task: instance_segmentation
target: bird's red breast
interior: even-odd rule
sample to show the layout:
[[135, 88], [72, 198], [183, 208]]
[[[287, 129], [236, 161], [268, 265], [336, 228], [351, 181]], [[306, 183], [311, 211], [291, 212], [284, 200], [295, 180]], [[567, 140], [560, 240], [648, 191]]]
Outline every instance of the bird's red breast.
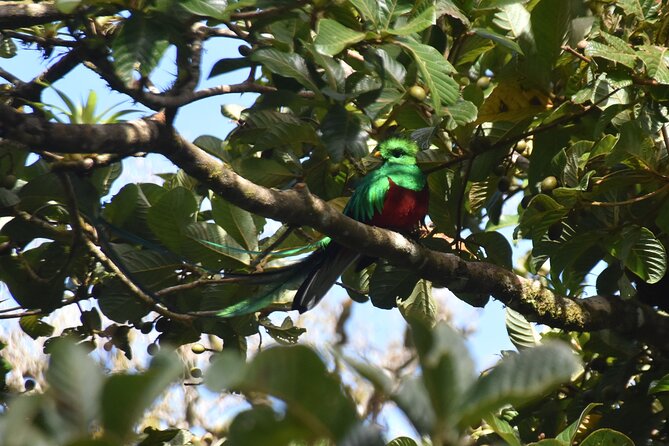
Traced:
[[401, 187], [396, 184], [389, 178], [390, 186], [385, 198], [381, 212], [376, 212], [368, 224], [376, 226], [396, 230], [402, 232], [408, 232], [415, 228], [428, 212], [429, 190], [427, 186], [419, 191], [415, 191]]

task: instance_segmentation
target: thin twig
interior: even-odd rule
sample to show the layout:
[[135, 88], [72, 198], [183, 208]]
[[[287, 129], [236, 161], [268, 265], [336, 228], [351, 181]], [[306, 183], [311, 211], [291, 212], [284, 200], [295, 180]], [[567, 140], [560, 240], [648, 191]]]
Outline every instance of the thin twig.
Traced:
[[258, 255], [249, 265], [251, 269], [255, 269], [259, 265], [281, 244], [291, 235], [295, 228], [290, 225], [278, 238]]
[[567, 52], [578, 58], [584, 62], [588, 64], [589, 64], [593, 61], [592, 60], [583, 55], [576, 50], [571, 47], [567, 45], [563, 46], [562, 45], [562, 49]]
[[660, 188], [645, 195], [622, 201], [614, 202], [607, 202], [595, 201], [585, 202], [586, 205], [597, 207], [612, 207], [628, 205], [635, 204], [663, 193], [669, 192], [669, 184], [668, 184]]

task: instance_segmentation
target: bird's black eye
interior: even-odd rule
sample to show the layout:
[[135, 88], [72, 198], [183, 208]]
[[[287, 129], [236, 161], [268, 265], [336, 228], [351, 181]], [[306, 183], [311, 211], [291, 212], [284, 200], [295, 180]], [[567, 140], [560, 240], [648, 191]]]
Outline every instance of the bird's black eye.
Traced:
[[392, 157], [397, 158], [403, 156], [403, 151], [400, 149], [393, 149], [391, 152]]

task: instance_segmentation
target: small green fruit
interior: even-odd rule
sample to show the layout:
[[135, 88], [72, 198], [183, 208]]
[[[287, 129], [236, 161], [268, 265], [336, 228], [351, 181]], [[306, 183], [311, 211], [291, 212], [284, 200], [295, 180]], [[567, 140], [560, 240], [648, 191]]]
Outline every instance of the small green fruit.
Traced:
[[521, 153], [522, 153], [527, 149], [528, 145], [526, 140], [521, 140], [519, 141], [518, 141], [515, 147], [516, 152]]
[[201, 378], [202, 376], [202, 371], [200, 368], [196, 367], [192, 367], [189, 372], [192, 378]]
[[555, 189], [558, 185], [557, 177], [553, 176], [548, 176], [541, 181], [540, 188], [542, 193], [549, 193]]
[[206, 349], [202, 344], [196, 343], [191, 346], [191, 351], [195, 354], [201, 354], [205, 352], [206, 350]]
[[425, 100], [426, 96], [426, 92], [423, 87], [422, 87], [418, 85], [413, 85], [415, 86], [410, 87], [409, 92], [410, 96], [414, 99], [418, 101], [422, 101]]
[[491, 82], [491, 81], [490, 77], [486, 76], [482, 76], [477, 79], [476, 86], [484, 90], [488, 88]]

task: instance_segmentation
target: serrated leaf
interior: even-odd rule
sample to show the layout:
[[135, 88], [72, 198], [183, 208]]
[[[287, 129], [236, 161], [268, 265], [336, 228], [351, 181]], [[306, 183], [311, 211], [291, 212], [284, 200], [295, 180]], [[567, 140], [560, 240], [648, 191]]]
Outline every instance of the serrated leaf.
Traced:
[[378, 25], [379, 15], [379, 2], [375, 0], [349, 0], [352, 5], [360, 12], [364, 19], [371, 21], [374, 25]]
[[668, 48], [658, 46], [642, 45], [636, 53], [642, 61], [646, 67], [646, 71], [649, 77], [662, 84], [669, 84], [669, 68], [668, 64], [669, 56], [667, 53]]
[[130, 18], [126, 19], [114, 39], [112, 45], [112, 51], [114, 59], [114, 65], [119, 76], [126, 83], [133, 81], [133, 74], [136, 68], [143, 76], [148, 76], [157, 65], [169, 44], [167, 29], [155, 18], [150, 18], [136, 11]]
[[635, 446], [635, 443], [628, 437], [622, 433], [611, 429], [606, 428], [604, 429], [600, 429], [594, 432], [584, 439], [580, 444], [580, 446]]
[[526, 34], [530, 33], [530, 14], [524, 6], [520, 3], [513, 3], [511, 4], [502, 6], [499, 12], [496, 13], [493, 19], [493, 23], [499, 27], [510, 32], [513, 37], [517, 39]]
[[605, 39], [606, 43], [601, 43], [593, 41], [590, 41], [585, 49], [585, 55], [592, 57], [600, 57], [623, 65], [629, 68], [634, 68], [636, 63], [636, 58], [637, 56], [633, 49], [623, 40], [615, 36], [603, 32], [599, 34]]
[[457, 413], [461, 414], [461, 425], [467, 425], [489, 412], [504, 404], [521, 404], [537, 398], [558, 385], [569, 381], [574, 373], [581, 367], [579, 361], [567, 345], [559, 343], [552, 343], [521, 351], [519, 354], [508, 357], [503, 360], [488, 373], [480, 378], [461, 399], [461, 407]]
[[442, 105], [448, 106], [456, 103], [459, 96], [459, 84], [449, 75], [455, 72], [454, 68], [445, 58], [440, 52], [433, 47], [408, 40], [402, 40], [397, 43], [408, 51], [416, 63], [424, 83], [428, 87], [433, 107], [438, 114], [443, 114]]
[[19, 324], [22, 330], [33, 339], [37, 339], [39, 337], [48, 337], [53, 335], [54, 330], [53, 326], [43, 321], [41, 317], [36, 315], [27, 315], [29, 316], [24, 316], [19, 319]]
[[541, 338], [532, 325], [527, 321], [523, 315], [510, 308], [507, 307], [505, 311], [506, 314], [505, 319], [507, 332], [511, 341], [518, 350], [536, 347], [536, 346], [541, 344]]
[[331, 56], [333, 56], [339, 53], [349, 46], [365, 39], [367, 34], [353, 30], [339, 23], [335, 20], [325, 18], [318, 21], [317, 33], [314, 42], [315, 47], [318, 52]]
[[319, 92], [318, 86], [314, 82], [310, 76], [305, 60], [300, 55], [292, 53], [287, 53], [271, 48], [256, 50], [251, 56], [251, 60], [260, 63], [269, 70], [282, 76], [293, 78], [308, 89], [317, 93]]
[[632, 245], [628, 255], [624, 260], [625, 266], [646, 282], [650, 284], [656, 283], [664, 277], [667, 267], [667, 261], [665, 248], [662, 244], [649, 229], [643, 227], [638, 230], [636, 242]]
[[244, 248], [248, 250], [257, 250], [258, 246], [258, 239], [252, 214], [242, 209], [235, 206], [216, 195], [211, 199], [212, 209], [212, 215], [216, 223], [221, 227]]
[[366, 142], [367, 136], [362, 127], [361, 120], [359, 116], [350, 112], [344, 107], [338, 105], [331, 107], [321, 122], [321, 126], [322, 140], [333, 162], [340, 162], [347, 153], [355, 159], [359, 159], [367, 155], [368, 151]]
[[412, 17], [405, 23], [397, 27], [385, 29], [390, 34], [404, 36], [422, 31], [435, 23], [436, 19], [436, 12], [434, 6], [429, 4], [429, 2], [424, 2], [425, 7]]

